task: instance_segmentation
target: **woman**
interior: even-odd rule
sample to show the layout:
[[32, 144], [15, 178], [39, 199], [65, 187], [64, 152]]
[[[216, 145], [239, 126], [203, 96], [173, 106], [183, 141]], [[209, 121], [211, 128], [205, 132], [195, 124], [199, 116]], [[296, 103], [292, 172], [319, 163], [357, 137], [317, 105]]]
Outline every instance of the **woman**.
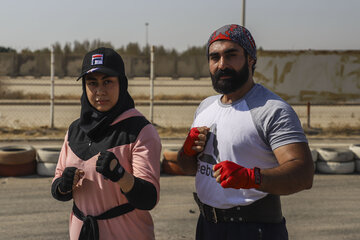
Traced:
[[81, 111], [80, 118], [71, 124], [66, 135], [57, 166], [51, 189], [54, 198], [61, 201], [67, 201], [73, 199], [74, 204], [69, 226], [70, 239], [154, 239], [154, 228], [151, 216], [149, 212], [155, 206], [159, 199], [160, 156], [161, 148], [160, 139], [154, 127], [147, 121], [143, 115], [134, 108], [134, 102], [127, 90], [127, 79], [125, 75], [124, 64], [121, 56], [111, 49], [107, 48], [99, 48], [86, 54], [83, 61], [82, 72], [78, 79], [82, 78], [83, 93], [81, 99]]

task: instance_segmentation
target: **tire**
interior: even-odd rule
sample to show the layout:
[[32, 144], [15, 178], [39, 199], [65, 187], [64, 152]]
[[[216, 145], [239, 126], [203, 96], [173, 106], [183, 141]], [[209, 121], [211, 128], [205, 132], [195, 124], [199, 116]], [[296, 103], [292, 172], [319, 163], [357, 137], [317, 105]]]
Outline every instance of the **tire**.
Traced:
[[0, 147], [0, 164], [5, 165], [18, 165], [30, 163], [36, 160], [36, 150], [31, 146], [3, 146], [5, 147]]
[[41, 148], [37, 150], [37, 160], [38, 162], [49, 163], [57, 163], [58, 161], [61, 149], [62, 148], [51, 147], [47, 147], [45, 148]]
[[56, 169], [57, 163], [56, 163], [38, 162], [37, 165], [37, 170], [36, 170], [38, 175], [41, 176], [53, 177], [55, 175], [55, 171]]
[[343, 162], [317, 161], [316, 166], [317, 164], [317, 169], [319, 173], [334, 174], [349, 174], [354, 172], [355, 170], [355, 161]]
[[355, 162], [355, 171], [360, 173], [360, 159], [356, 159]]
[[354, 159], [354, 155], [352, 151], [348, 149], [340, 148], [321, 148], [317, 149], [319, 156], [318, 154], [318, 159], [323, 161], [334, 162], [348, 162], [353, 160]]
[[316, 163], [318, 159], [318, 153], [316, 149], [311, 149], [311, 153], [312, 159], [313, 160], [314, 172], [316, 172]]
[[0, 176], [7, 177], [14, 177], [21, 176], [32, 175], [36, 174], [36, 162], [35, 160], [30, 162], [21, 164], [13, 165], [4, 164], [0, 164]]
[[355, 159], [360, 159], [360, 144], [353, 144], [349, 146], [349, 148], [353, 153], [355, 157]]
[[316, 149], [311, 149], [311, 153], [313, 161], [314, 162], [316, 162], [318, 158], [318, 153]]

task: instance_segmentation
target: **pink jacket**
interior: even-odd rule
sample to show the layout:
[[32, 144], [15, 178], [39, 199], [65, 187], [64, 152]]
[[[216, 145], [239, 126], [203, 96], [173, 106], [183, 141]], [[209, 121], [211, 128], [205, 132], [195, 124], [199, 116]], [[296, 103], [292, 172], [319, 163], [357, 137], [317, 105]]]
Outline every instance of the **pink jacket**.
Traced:
[[[96, 216], [114, 207], [128, 202], [126, 198], [121, 192], [118, 184], [106, 179], [95, 170], [98, 154], [85, 161], [77, 156], [72, 150], [69, 145], [67, 132], [61, 151], [55, 174], [53, 181], [61, 176], [63, 171], [66, 167], [76, 167], [85, 171], [85, 177], [79, 182], [78, 187], [73, 190], [73, 199], [80, 210], [86, 215]], [[159, 195], [160, 187], [159, 183], [160, 173], [160, 160], [161, 144], [160, 139], [156, 130], [151, 124], [147, 124], [139, 133], [134, 142], [118, 146], [113, 147], [107, 150], [114, 153], [125, 170], [137, 177], [145, 180], [153, 184], [157, 191], [157, 200], [159, 200]], [[118, 217], [106, 220], [98, 220], [99, 232], [100, 239], [139, 239], [143, 240], [155, 238], [153, 221], [149, 211], [136, 209], [128, 213]], [[76, 217], [72, 212], [70, 216], [69, 230], [70, 234], [70, 239], [78, 239], [83, 222]], [[130, 109], [119, 116], [112, 125], [134, 116], [142, 116], [142, 114], [135, 109]]]

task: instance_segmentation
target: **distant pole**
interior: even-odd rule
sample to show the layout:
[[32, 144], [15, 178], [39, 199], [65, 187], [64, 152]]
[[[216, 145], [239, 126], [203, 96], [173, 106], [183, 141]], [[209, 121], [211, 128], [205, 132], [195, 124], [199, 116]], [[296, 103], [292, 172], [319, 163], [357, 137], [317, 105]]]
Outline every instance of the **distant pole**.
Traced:
[[242, 26], [246, 27], [245, 26], [245, 4], [246, 0], [242, 0]]
[[147, 22], [145, 23], [146, 29], [146, 46], [144, 47], [148, 47], [148, 43], [149, 45], [148, 40], [148, 29], [149, 23]]
[[153, 123], [153, 111], [154, 93], [154, 46], [151, 46], [150, 55], [150, 114], [149, 112], [150, 118], [150, 122]]
[[51, 81], [50, 98], [50, 128], [54, 128], [54, 72], [55, 68], [54, 63], [54, 46], [51, 46], [51, 50], [50, 73]]
[[307, 102], [307, 126], [310, 130], [311, 127], [310, 122], [310, 112], [311, 106], [310, 102]]

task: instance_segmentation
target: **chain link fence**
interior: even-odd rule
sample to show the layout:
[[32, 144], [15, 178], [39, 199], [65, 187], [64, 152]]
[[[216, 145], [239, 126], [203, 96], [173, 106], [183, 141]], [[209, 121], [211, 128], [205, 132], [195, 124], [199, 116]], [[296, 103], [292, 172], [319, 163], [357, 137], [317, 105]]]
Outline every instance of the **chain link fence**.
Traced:
[[[31, 77], [19, 77], [15, 78], [7, 77], [0, 77], [0, 89], [1, 93], [0, 106], [0, 127], [19, 128], [25, 128], [50, 127], [51, 121], [50, 98], [51, 84], [50, 77], [43, 77], [39, 78]], [[154, 81], [154, 97], [152, 122], [160, 127], [187, 128], [191, 125], [195, 111], [201, 100], [208, 96], [216, 94], [211, 85], [210, 78], [198, 79], [184, 78], [184, 79], [158, 78]], [[297, 104], [291, 104], [302, 122], [303, 126], [313, 128], [346, 128], [344, 127], [356, 128], [360, 128], [360, 104], [351, 103], [333, 104]], [[76, 78], [55, 78], [54, 85], [54, 127], [59, 128], [67, 128], [71, 122], [79, 117], [80, 111], [81, 81], [76, 81]], [[129, 91], [135, 100], [136, 108], [141, 112], [150, 120], [150, 82], [148, 78], [135, 78], [129, 80]]]

